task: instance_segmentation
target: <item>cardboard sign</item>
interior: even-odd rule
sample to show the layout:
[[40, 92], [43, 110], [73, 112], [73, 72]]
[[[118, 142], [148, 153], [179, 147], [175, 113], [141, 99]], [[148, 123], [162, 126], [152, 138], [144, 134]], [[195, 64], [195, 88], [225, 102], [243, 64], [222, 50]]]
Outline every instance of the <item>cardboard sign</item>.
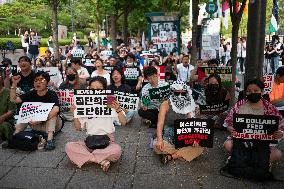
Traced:
[[94, 66], [95, 62], [95, 59], [84, 58], [83, 57], [82, 62], [85, 66]]
[[110, 75], [111, 73], [111, 71], [115, 68], [112, 66], [104, 66], [104, 70], [106, 70]]
[[188, 146], [192, 146], [194, 142], [198, 143], [200, 146], [205, 147], [212, 148], [213, 146], [213, 142], [214, 132], [213, 123], [211, 119], [210, 119], [189, 118], [191, 119], [181, 119], [175, 120], [174, 125], [175, 125], [174, 132], [175, 144], [175, 148], [180, 148]]
[[274, 139], [273, 133], [278, 130], [279, 120], [280, 119], [276, 116], [268, 115], [260, 115], [240, 114], [235, 114], [233, 118], [233, 126], [237, 133], [238, 134], [234, 137], [237, 139], [244, 140], [266, 140], [271, 142], [272, 143], [276, 143], [278, 142], [275, 137]]
[[14, 75], [17, 73], [17, 66], [15, 65], [8, 66], [0, 65], [0, 70], [4, 70], [5, 72], [5, 76], [8, 76], [6, 75], [10, 76], [11, 74]]
[[135, 68], [127, 68], [127, 67], [123, 69], [124, 71], [125, 79], [128, 80], [137, 80], [139, 76], [139, 72], [138, 68], [134, 67]]
[[222, 83], [222, 85], [227, 87], [232, 86], [232, 67], [230, 66], [226, 67], [199, 67], [198, 70], [198, 80], [201, 81], [204, 77], [208, 77], [211, 74], [218, 74], [220, 76]]
[[149, 94], [151, 99], [159, 99], [161, 100], [169, 97], [170, 93], [170, 86], [168, 85], [158, 88], [155, 88], [149, 89]]
[[264, 85], [265, 85], [264, 89], [264, 93], [268, 94], [269, 93], [272, 91], [273, 75], [274, 74], [265, 74], [263, 77], [264, 81]]
[[118, 102], [119, 102], [121, 107], [127, 110], [134, 110], [134, 111], [138, 110], [139, 98], [138, 94], [134, 94], [121, 92], [115, 91], [115, 95]]
[[50, 103], [32, 102], [24, 102], [21, 107], [20, 110], [17, 122], [17, 124], [22, 123], [28, 123], [31, 121], [46, 121], [48, 116], [48, 115], [53, 107], [54, 103]]
[[113, 108], [109, 108], [107, 105], [107, 96], [109, 95], [113, 95], [113, 92], [110, 90], [75, 90], [74, 93], [74, 104], [76, 108], [74, 112], [74, 116], [75, 118], [86, 117], [117, 117], [117, 113], [116, 112]]
[[45, 67], [41, 68], [38, 68], [37, 71], [43, 71], [48, 73], [50, 77], [50, 80], [56, 84], [60, 84], [62, 81], [62, 77], [60, 72], [58, 68], [59, 67]]
[[84, 56], [84, 50], [80, 49], [74, 49], [71, 51], [72, 57], [73, 58], [83, 58]]
[[225, 112], [227, 109], [228, 111], [229, 105], [229, 100], [228, 100], [224, 102], [219, 104], [209, 105], [199, 105], [201, 114], [204, 114], [213, 113], [213, 114]]
[[60, 110], [63, 112], [66, 112], [70, 110], [72, 103], [73, 105], [74, 90], [64, 89], [66, 90], [60, 90], [56, 91], [56, 93], [58, 97], [60, 106]]

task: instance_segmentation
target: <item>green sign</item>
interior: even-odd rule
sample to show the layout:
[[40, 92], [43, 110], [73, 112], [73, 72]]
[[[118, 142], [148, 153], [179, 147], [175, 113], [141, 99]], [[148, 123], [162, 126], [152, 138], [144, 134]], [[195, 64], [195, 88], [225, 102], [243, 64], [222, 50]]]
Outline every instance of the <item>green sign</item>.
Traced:
[[142, 105], [147, 106], [149, 106], [151, 102], [150, 96], [143, 96], [141, 97]]
[[207, 13], [211, 15], [217, 12], [218, 8], [217, 4], [213, 2], [208, 2], [206, 5], [205, 9]]
[[162, 100], [166, 98], [168, 98], [168, 97], [170, 93], [170, 87], [171, 86], [167, 85], [159, 88], [154, 88], [149, 90], [150, 98], [153, 99], [157, 99]]

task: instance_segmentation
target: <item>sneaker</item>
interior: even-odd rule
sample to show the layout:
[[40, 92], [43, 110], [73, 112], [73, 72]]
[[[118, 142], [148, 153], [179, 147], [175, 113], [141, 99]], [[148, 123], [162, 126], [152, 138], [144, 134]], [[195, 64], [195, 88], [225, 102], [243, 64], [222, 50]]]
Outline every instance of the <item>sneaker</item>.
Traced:
[[47, 140], [45, 148], [45, 150], [54, 150], [55, 149], [55, 145], [53, 140]]
[[38, 145], [38, 150], [43, 150], [46, 144], [46, 140], [41, 136], [40, 137], [40, 141]]

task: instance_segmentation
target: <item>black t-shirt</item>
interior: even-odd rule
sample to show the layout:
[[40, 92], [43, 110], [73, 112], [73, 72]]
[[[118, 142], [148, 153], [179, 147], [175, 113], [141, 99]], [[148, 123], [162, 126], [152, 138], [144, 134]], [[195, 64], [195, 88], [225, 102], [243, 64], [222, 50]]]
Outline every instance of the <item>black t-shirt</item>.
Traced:
[[19, 75], [21, 76], [21, 79], [19, 83], [18, 82], [18, 87], [22, 89], [21, 90], [25, 93], [26, 93], [32, 89], [34, 88], [34, 83], [35, 73], [32, 71], [29, 75], [25, 77], [25, 75], [24, 77], [20, 71]]
[[59, 102], [57, 94], [53, 91], [49, 90], [47, 92], [44, 96], [39, 96], [36, 91], [37, 90], [33, 90], [28, 92], [27, 93], [20, 96], [22, 102], [37, 102], [50, 103], [54, 103], [54, 106], [58, 106], [59, 108]]

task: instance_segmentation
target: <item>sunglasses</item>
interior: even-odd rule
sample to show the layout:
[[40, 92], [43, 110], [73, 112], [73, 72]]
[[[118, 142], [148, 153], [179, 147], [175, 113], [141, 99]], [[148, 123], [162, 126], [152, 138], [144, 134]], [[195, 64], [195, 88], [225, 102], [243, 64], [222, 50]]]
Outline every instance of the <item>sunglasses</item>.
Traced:
[[182, 96], [186, 96], [187, 94], [187, 92], [185, 91], [181, 91], [183, 92], [174, 92], [174, 95], [177, 96], [181, 95]]

